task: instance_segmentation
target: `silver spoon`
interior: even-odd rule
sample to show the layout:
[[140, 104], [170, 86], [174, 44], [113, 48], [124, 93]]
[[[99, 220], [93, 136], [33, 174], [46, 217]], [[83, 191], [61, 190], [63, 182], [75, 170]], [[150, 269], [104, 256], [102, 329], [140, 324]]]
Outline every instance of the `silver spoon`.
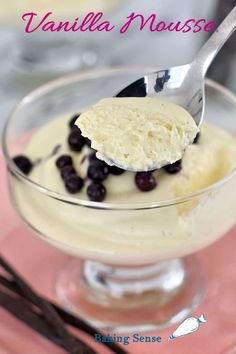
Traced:
[[203, 120], [205, 105], [205, 90], [204, 79], [208, 69], [216, 55], [227, 40], [232, 34], [236, 28], [236, 5], [201, 49], [192, 63], [180, 66], [178, 66], [148, 74], [129, 85], [116, 95], [118, 97], [156, 97], [176, 103], [185, 108], [191, 115], [199, 127]]
[[[204, 79], [208, 69], [217, 54], [223, 45], [232, 34], [236, 28], [236, 5], [201, 49], [192, 63], [159, 71], [146, 75], [132, 83], [119, 92], [115, 97], [146, 97], [163, 99], [178, 104], [187, 110], [190, 114], [199, 128], [203, 120], [205, 105], [205, 90]], [[129, 171], [138, 172], [139, 170], [130, 166], [122, 166], [116, 161], [112, 160], [109, 156], [103, 154], [99, 157], [104, 159], [107, 163]], [[157, 166], [145, 166], [145, 171], [154, 170], [161, 167], [160, 164]]]

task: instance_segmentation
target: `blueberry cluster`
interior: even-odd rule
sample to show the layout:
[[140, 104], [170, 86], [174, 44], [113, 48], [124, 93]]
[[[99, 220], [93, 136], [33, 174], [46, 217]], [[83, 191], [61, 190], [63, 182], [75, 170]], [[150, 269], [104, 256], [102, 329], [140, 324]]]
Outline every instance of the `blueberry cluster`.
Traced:
[[60, 173], [65, 185], [65, 187], [69, 193], [73, 194], [77, 193], [82, 189], [84, 184], [84, 180], [79, 176], [73, 166], [73, 162], [71, 156], [67, 155], [61, 155], [56, 161], [56, 165], [60, 172]]
[[87, 194], [90, 200], [95, 201], [99, 201], [99, 202], [104, 200], [106, 196], [106, 189], [102, 182], [107, 178], [109, 174], [112, 174], [117, 176], [123, 174], [125, 171], [117, 167], [107, 165], [105, 162], [100, 160], [96, 157], [95, 152], [93, 152], [89, 157], [89, 165], [88, 169], [87, 176], [91, 182], [87, 189]]
[[[106, 189], [102, 182], [107, 178], [109, 174], [120, 175], [125, 172], [125, 171], [118, 168], [109, 166], [104, 162], [98, 159], [93, 151], [89, 157], [89, 165], [87, 173], [87, 177], [90, 182], [87, 188], [87, 192], [88, 198], [92, 201], [101, 202], [105, 199], [106, 195]], [[77, 173], [73, 165], [73, 161], [71, 155], [61, 155], [56, 161], [56, 165], [60, 172], [62, 178], [65, 184], [67, 191], [72, 194], [77, 193], [82, 189], [84, 185], [84, 181]]]

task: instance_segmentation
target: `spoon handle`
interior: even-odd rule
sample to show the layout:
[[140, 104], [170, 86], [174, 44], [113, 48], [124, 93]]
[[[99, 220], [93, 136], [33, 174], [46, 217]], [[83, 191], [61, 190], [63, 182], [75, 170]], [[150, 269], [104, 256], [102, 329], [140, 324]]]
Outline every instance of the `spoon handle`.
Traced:
[[204, 78], [210, 65], [217, 54], [224, 44], [234, 32], [236, 28], [236, 5], [232, 10], [216, 30], [201, 49], [198, 54], [194, 61], [193, 61], [191, 65], [191, 69], [192, 69], [199, 74]]

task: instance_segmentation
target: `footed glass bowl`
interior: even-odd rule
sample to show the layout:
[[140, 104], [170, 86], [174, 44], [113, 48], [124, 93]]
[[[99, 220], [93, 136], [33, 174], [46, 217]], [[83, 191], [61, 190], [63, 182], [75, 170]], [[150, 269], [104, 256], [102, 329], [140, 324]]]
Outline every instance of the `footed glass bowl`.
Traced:
[[[23, 154], [28, 143], [34, 134], [45, 125], [63, 115], [70, 116], [101, 99], [113, 95], [123, 87], [152, 69], [122, 68], [114, 68], [75, 74], [58, 79], [41, 87], [24, 98], [15, 109], [5, 127], [3, 138], [3, 148], [8, 167], [9, 187], [13, 205], [22, 219], [36, 235], [52, 245], [68, 253], [74, 257], [58, 276], [55, 286], [57, 294], [65, 307], [96, 326], [116, 333], [136, 330], [143, 331], [162, 327], [180, 320], [188, 315], [201, 302], [205, 286], [204, 275], [193, 253], [209, 245], [225, 234], [234, 225], [236, 218], [236, 170], [211, 186], [180, 198], [158, 202], [144, 202], [140, 193], [140, 203], [109, 203], [105, 202], [97, 203], [66, 194], [61, 194], [36, 183], [22, 173], [11, 160], [17, 154]], [[206, 82], [206, 108], [205, 119], [232, 132], [235, 125], [236, 109], [236, 100], [234, 95], [221, 86], [211, 81]]]

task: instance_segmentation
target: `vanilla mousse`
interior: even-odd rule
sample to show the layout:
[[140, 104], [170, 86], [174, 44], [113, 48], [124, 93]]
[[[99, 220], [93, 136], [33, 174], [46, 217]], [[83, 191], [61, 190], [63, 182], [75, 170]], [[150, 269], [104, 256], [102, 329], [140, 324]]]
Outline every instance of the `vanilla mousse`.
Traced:
[[[60, 248], [83, 258], [99, 260], [107, 263], [125, 265], [147, 264], [165, 259], [179, 257], [192, 253], [208, 245], [221, 236], [235, 224], [236, 197], [235, 178], [231, 179], [216, 189], [176, 203], [169, 203], [168, 201], [191, 194], [209, 186], [227, 176], [236, 168], [236, 139], [222, 130], [208, 123], [202, 125], [200, 134], [184, 153], [183, 159], [152, 172], [128, 172], [98, 160], [90, 146], [90, 141], [82, 136], [80, 131], [73, 123], [83, 115], [76, 115], [70, 122], [70, 117], [55, 119], [33, 133], [23, 156], [14, 157], [15, 163], [29, 178], [41, 187], [35, 188], [10, 175], [10, 180], [14, 202], [22, 216], [40, 235], [44, 235], [46, 240]], [[60, 194], [50, 196], [43, 188]], [[67, 197], [74, 198], [69, 202], [63, 200]], [[166, 206], [161, 208], [157, 205], [164, 202]], [[97, 203], [91, 208], [91, 201]], [[215, 220], [220, 220], [217, 226]], [[111, 206], [111, 210], [105, 209]]]
[[190, 114], [183, 108], [173, 103], [152, 98], [108, 98], [100, 101], [81, 115], [76, 123], [81, 130], [83, 135], [91, 140], [92, 146], [97, 152], [97, 157], [111, 165], [115, 165], [131, 171], [147, 171], [156, 168], [160, 168], [165, 165], [172, 164], [182, 158], [183, 153], [186, 149], [193, 141], [199, 131], [199, 129]]

